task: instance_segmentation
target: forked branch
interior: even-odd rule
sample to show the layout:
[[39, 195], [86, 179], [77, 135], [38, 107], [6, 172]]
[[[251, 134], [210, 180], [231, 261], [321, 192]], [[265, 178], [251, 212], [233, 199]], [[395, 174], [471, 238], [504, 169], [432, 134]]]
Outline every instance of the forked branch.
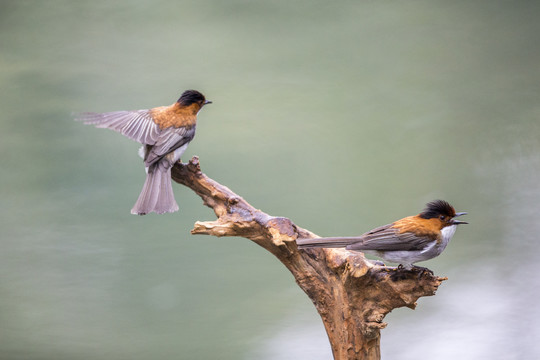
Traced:
[[403, 307], [415, 308], [417, 298], [434, 295], [438, 287], [446, 278], [436, 277], [428, 272], [412, 271], [375, 265], [365, 258], [362, 254], [341, 249], [315, 249], [299, 250], [296, 245], [296, 239], [317, 237], [317, 235], [297, 226], [288, 218], [271, 216], [255, 208], [228, 188], [211, 179], [201, 172], [198, 158], [194, 157], [187, 164], [177, 163], [172, 170], [173, 180], [190, 188], [203, 199], [204, 204], [214, 210], [217, 221], [197, 221], [190, 233], [218, 236], [239, 236], [252, 240], [276, 256], [292, 273], [297, 283], [313, 302], [322, 319], [329, 338], [335, 359], [380, 359], [380, 330], [386, 326], [382, 319], [394, 308]]

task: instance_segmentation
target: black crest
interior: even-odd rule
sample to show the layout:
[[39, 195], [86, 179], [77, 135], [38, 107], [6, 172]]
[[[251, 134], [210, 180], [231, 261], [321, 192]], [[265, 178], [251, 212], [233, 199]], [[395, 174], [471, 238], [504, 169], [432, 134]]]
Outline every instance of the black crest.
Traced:
[[205, 98], [203, 94], [195, 90], [186, 90], [181, 96], [178, 100], [177, 102], [184, 106], [188, 106], [194, 103], [203, 103], [205, 102]]
[[423, 218], [427, 219], [434, 218], [443, 215], [450, 217], [454, 217], [456, 214], [455, 209], [447, 202], [443, 200], [435, 200], [428, 203], [425, 209], [418, 215]]

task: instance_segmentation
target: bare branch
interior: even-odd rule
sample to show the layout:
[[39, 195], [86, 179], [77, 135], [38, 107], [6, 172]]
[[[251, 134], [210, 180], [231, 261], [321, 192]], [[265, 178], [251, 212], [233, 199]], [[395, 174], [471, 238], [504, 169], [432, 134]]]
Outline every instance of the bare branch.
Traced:
[[437, 277], [427, 272], [390, 268], [373, 264], [360, 253], [339, 249], [316, 249], [298, 250], [295, 239], [316, 237], [318, 236], [297, 226], [288, 218], [271, 216], [255, 208], [228, 188], [211, 179], [201, 172], [198, 158], [194, 157], [188, 164], [177, 163], [172, 170], [172, 179], [190, 188], [201, 197], [205, 205], [214, 210], [217, 220], [197, 222], [190, 233], [218, 236], [239, 236], [252, 240], [276, 256], [292, 273], [297, 283], [313, 302], [322, 319], [327, 332], [335, 359], [380, 359], [380, 330], [386, 326], [382, 319], [394, 308], [403, 307], [415, 308], [417, 298], [434, 295], [438, 287], [446, 278]]

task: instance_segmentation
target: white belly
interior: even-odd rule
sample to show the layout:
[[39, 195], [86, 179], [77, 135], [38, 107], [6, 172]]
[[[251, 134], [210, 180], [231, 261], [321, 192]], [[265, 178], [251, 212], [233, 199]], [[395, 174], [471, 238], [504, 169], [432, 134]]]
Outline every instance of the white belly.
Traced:
[[441, 230], [442, 238], [440, 242], [435, 241], [421, 250], [409, 251], [365, 251], [365, 252], [379, 257], [386, 261], [401, 264], [407, 268], [410, 268], [414, 263], [431, 259], [441, 254], [444, 250], [457, 229], [457, 225], [453, 225], [444, 228]]
[[174, 151], [174, 152], [167, 155], [167, 158], [170, 159], [172, 164], [176, 163], [181, 157], [187, 148], [189, 144], [190, 143], [186, 143]]

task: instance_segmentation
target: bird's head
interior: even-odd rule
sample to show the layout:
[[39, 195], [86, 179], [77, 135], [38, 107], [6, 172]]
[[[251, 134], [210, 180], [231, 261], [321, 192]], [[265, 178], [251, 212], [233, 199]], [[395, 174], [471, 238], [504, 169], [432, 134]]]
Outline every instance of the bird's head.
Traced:
[[435, 200], [428, 203], [425, 209], [418, 216], [424, 219], [436, 219], [441, 224], [441, 229], [448, 226], [463, 224], [468, 224], [467, 222], [454, 219], [457, 217], [467, 214], [466, 212], [462, 212], [456, 213], [455, 209], [447, 202], [443, 200]]
[[211, 102], [213, 101], [206, 100], [203, 94], [198, 91], [194, 90], [186, 90], [177, 101], [182, 107], [187, 107], [192, 105], [195, 104], [199, 107], [199, 109], [203, 107], [205, 105], [213, 103]]

